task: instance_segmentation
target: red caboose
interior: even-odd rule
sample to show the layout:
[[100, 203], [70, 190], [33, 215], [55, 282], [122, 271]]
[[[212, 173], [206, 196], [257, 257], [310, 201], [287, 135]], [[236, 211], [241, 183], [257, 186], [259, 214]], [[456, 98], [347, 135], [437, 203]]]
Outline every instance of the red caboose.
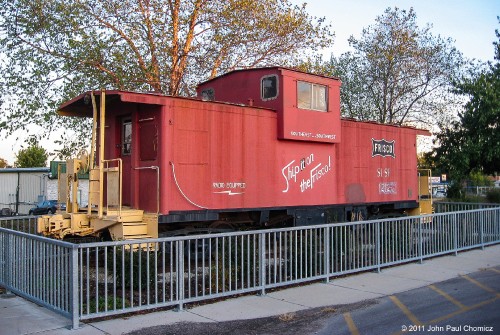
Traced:
[[[103, 157], [108, 160], [121, 160], [122, 181], [120, 206], [158, 213], [158, 223], [170, 227], [190, 225], [209, 227], [232, 226], [240, 224], [312, 224], [366, 218], [371, 215], [399, 215], [418, 206], [419, 187], [417, 178], [416, 135], [428, 133], [414, 128], [344, 120], [340, 116], [340, 79], [314, 75], [282, 67], [271, 67], [235, 71], [200, 84], [198, 88], [198, 99], [119, 91], [106, 91], [106, 108]], [[92, 116], [92, 107], [86, 93], [62, 105], [59, 114], [73, 116]]]

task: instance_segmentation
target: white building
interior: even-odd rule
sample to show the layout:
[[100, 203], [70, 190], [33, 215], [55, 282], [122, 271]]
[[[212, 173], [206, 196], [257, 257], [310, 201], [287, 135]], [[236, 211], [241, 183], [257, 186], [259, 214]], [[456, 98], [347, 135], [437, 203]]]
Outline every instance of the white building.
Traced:
[[0, 208], [9, 208], [12, 213], [26, 214], [38, 201], [42, 200], [46, 197], [47, 183], [48, 177], [50, 172], [49, 168], [5, 168], [0, 170]]
[[[49, 179], [51, 172], [49, 168], [5, 168], [0, 170], [0, 210], [9, 208], [1, 212], [4, 216], [8, 212], [21, 214], [27, 214], [32, 207], [42, 200], [58, 200], [58, 196], [57, 191], [58, 183], [58, 179]], [[77, 195], [80, 206], [86, 206], [88, 202], [88, 179], [80, 179]], [[64, 198], [59, 201], [65, 202]]]

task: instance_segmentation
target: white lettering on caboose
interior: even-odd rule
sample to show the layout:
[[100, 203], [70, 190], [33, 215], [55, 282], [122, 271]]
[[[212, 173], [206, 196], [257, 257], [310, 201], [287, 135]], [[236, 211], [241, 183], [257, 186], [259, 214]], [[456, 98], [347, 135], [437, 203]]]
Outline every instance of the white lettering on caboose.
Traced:
[[[324, 176], [331, 171], [331, 157], [328, 156], [328, 163], [320, 163], [309, 169], [308, 167], [315, 161], [314, 153], [308, 156], [303, 158], [297, 163], [294, 159], [282, 169], [282, 176], [284, 177], [286, 184], [286, 188], [281, 192], [286, 193], [290, 190], [290, 183], [298, 183], [300, 187], [301, 192], [305, 192], [305, 191], [313, 188], [315, 183], [319, 181]], [[302, 178], [298, 182], [296, 178], [300, 175]], [[308, 170], [308, 174], [306, 170]]]
[[395, 142], [394, 140], [390, 141], [384, 140], [386, 139], [378, 140], [372, 138], [372, 157], [379, 156], [385, 157], [389, 156], [390, 157], [395, 158]]

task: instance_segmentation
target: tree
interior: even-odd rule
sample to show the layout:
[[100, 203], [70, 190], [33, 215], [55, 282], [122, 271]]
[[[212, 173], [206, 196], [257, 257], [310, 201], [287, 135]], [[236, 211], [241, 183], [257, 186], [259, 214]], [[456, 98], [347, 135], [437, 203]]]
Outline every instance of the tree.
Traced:
[[408, 11], [388, 8], [383, 15], [377, 17], [375, 24], [363, 29], [361, 38], [357, 39], [351, 36], [349, 42], [354, 51], [346, 53], [337, 58], [332, 57], [329, 63], [332, 75], [339, 76], [343, 82], [341, 93], [342, 109], [343, 115], [363, 120], [373, 120], [381, 123], [402, 124], [408, 123], [419, 124], [432, 124], [434, 120], [450, 114], [445, 112], [455, 98], [449, 94], [452, 78], [456, 77], [464, 63], [461, 54], [452, 45], [451, 40], [432, 35], [430, 25], [420, 29], [416, 23], [416, 13], [412, 8]]
[[463, 78], [455, 83], [456, 92], [468, 98], [457, 121], [453, 122], [448, 126], [442, 125], [443, 129], [437, 136], [437, 142], [439, 146], [434, 149], [433, 155], [438, 164], [449, 171], [455, 181], [462, 181], [478, 172], [486, 174], [492, 174], [499, 172], [500, 166], [500, 31], [496, 30], [498, 42], [494, 43], [495, 47], [495, 62], [468, 77]]
[[1, 158], [0, 159], [0, 168], [4, 168], [8, 167], [8, 163], [5, 159]]
[[48, 154], [46, 150], [37, 144], [35, 143], [24, 149], [22, 149], [17, 153], [16, 158], [14, 165], [19, 168], [38, 167], [45, 167], [47, 164]]
[[87, 90], [100, 88], [158, 92], [174, 95], [191, 95], [196, 83], [232, 69], [275, 64], [291, 64], [309, 51], [331, 45], [333, 35], [324, 20], [312, 17], [306, 11], [305, 6], [294, 6], [287, 0], [232, 0], [226, 1], [186, 0], [0, 0], [0, 44], [3, 55], [0, 71], [0, 91], [5, 99], [2, 107], [11, 121], [2, 123], [1, 127], [10, 133], [33, 122], [45, 127], [48, 133], [54, 129], [82, 129], [82, 120], [58, 118], [55, 114], [57, 104]]

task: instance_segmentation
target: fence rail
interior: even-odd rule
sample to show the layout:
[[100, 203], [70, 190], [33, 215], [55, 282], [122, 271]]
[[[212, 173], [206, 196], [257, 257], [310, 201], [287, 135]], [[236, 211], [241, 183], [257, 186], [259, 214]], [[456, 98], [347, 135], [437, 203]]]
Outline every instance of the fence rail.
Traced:
[[72, 285], [75, 279], [73, 270], [74, 266], [72, 255], [76, 245], [35, 236], [31, 234], [0, 228], [0, 284], [15, 293], [68, 317], [72, 317], [72, 293], [75, 288]]
[[251, 292], [265, 293], [267, 289], [315, 280], [328, 280], [333, 276], [369, 270], [378, 270], [387, 266], [413, 261], [421, 261], [426, 258], [494, 244], [500, 242], [500, 207], [496, 207], [403, 218], [267, 230], [157, 239], [78, 244], [66, 243], [0, 228], [0, 285], [71, 318], [75, 329], [82, 320], [168, 306], [176, 306], [181, 310], [186, 303]]
[[31, 234], [36, 234], [37, 228], [37, 216], [15, 216], [11, 217], [3, 217], [5, 218], [0, 217], [0, 228], [4, 228], [16, 231], [23, 232]]
[[500, 207], [500, 204], [488, 203], [481, 203], [459, 202], [434, 201], [433, 206], [436, 213], [443, 213], [461, 211], [466, 211], [479, 209]]

